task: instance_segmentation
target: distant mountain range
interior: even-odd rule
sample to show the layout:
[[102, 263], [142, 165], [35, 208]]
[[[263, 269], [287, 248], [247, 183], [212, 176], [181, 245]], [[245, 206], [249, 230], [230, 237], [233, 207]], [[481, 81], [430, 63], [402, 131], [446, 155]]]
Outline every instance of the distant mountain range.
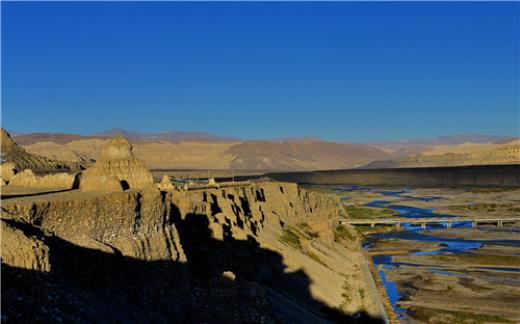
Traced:
[[467, 165], [498, 164], [520, 164], [520, 138], [494, 142], [489, 142], [479, 143], [465, 142], [461, 144], [447, 145], [436, 145], [418, 154], [399, 157], [381, 161], [372, 161], [363, 168], [385, 168], [408, 167], [429, 167]]
[[102, 132], [93, 134], [93, 136], [112, 137], [119, 135], [124, 136], [133, 141], [171, 141], [175, 142], [180, 141], [237, 141], [240, 139], [229, 137], [225, 137], [213, 135], [205, 132], [172, 131], [157, 133], [147, 133], [135, 131], [130, 131], [119, 128], [112, 128]]
[[131, 131], [119, 128], [113, 128], [100, 132], [90, 135], [84, 135], [61, 133], [45, 133], [41, 132], [29, 133], [24, 134], [15, 132], [10, 132], [11, 136], [16, 139], [17, 143], [21, 145], [29, 145], [40, 142], [51, 142], [61, 144], [65, 144], [74, 141], [92, 138], [107, 138], [120, 135], [125, 137], [134, 142], [151, 141], [169, 141], [173, 142], [186, 141], [205, 141], [209, 142], [228, 141], [240, 141], [239, 139], [228, 137], [218, 136], [203, 132], [172, 131], [157, 133], [148, 133], [136, 131]]
[[[46, 133], [42, 132], [26, 133], [10, 132], [11, 136], [16, 139], [20, 145], [29, 145], [37, 142], [48, 141], [63, 144], [77, 140], [89, 138], [104, 138], [113, 137], [119, 135], [124, 136], [135, 142], [142, 141], [170, 141], [174, 142], [183, 141], [223, 141], [239, 142], [246, 141], [239, 138], [215, 135], [204, 132], [178, 131], [168, 131], [157, 133], [148, 133], [144, 132], [127, 130], [120, 128], [111, 128], [104, 131], [88, 135], [84, 135], [61, 133]], [[466, 135], [456, 135], [452, 136], [442, 136], [431, 138], [423, 138], [407, 140], [363, 142], [357, 145], [368, 145], [379, 148], [392, 151], [414, 148], [422, 149], [436, 145], [454, 145], [466, 143], [497, 143], [511, 140], [515, 138], [511, 136]], [[306, 141], [320, 141], [325, 142], [327, 141], [315, 136], [308, 136], [306, 137], [284, 137], [265, 140], [271, 142]]]
[[423, 138], [407, 140], [393, 141], [367, 142], [366, 144], [383, 150], [389, 153], [394, 157], [401, 157], [414, 154], [418, 154], [438, 145], [457, 145], [467, 143], [476, 143], [480, 144], [485, 143], [500, 143], [509, 141], [515, 139], [515, 137], [509, 136], [499, 136], [477, 135], [454, 135], [452, 136], [442, 136], [431, 138]]
[[375, 142], [382, 144], [413, 144], [436, 145], [453, 145], [462, 144], [467, 142], [476, 143], [496, 143], [502, 141], [514, 139], [514, 137], [510, 136], [500, 136], [471, 134], [469, 135], [462, 135], [442, 136], [430, 138], [421, 138], [408, 140], [396, 141], [391, 141]]
[[314, 137], [288, 138], [265, 140], [244, 140], [201, 132], [192, 132], [172, 131], [157, 133], [148, 133], [114, 128], [88, 136], [75, 134], [45, 133], [17, 134], [12, 138], [29, 152], [41, 155], [54, 160], [79, 162], [92, 161], [97, 158], [105, 140], [110, 137], [121, 135], [127, 137], [133, 142], [136, 154], [143, 159], [151, 167], [157, 169], [223, 169], [262, 170], [307, 170], [364, 167], [428, 166], [441, 165], [502, 163], [520, 163], [517, 158], [515, 142], [509, 143], [513, 138], [502, 136], [468, 135], [447, 136], [425, 139], [363, 143], [331, 142]]

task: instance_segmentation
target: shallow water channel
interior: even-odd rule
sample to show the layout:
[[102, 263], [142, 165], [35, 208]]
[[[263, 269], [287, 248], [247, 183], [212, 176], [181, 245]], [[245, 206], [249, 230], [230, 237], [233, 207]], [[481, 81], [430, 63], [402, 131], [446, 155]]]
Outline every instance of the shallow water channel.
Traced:
[[[367, 235], [363, 245], [364, 249], [370, 249], [375, 241], [399, 239], [420, 242], [432, 242], [439, 243], [439, 249], [413, 252], [409, 255], [432, 254], [443, 254], [447, 253], [456, 254], [481, 248], [485, 244], [491, 244], [520, 245], [520, 240], [480, 240], [435, 236], [426, 234], [419, 224], [410, 224], [402, 222], [402, 230], [371, 234]], [[394, 262], [392, 255], [377, 255], [372, 258], [390, 301], [399, 319], [403, 319], [407, 309], [398, 307], [398, 301], [404, 297], [400, 292], [396, 283], [388, 279], [385, 270], [394, 269], [403, 265], [420, 267], [436, 274], [459, 277], [466, 277], [463, 273], [452, 271], [447, 266]], [[400, 217], [413, 219], [422, 218], [443, 218], [458, 217], [458, 215], [453, 215], [436, 213], [434, 209], [415, 207], [391, 203], [390, 201], [378, 199], [364, 204], [364, 206], [391, 209], [399, 213]], [[400, 201], [407, 200], [418, 200], [427, 202], [444, 198], [437, 196], [431, 196], [421, 197], [409, 195], [413, 190], [406, 188], [392, 191], [366, 187], [352, 186], [335, 187], [335, 191], [348, 192], [363, 190], [375, 192], [385, 196], [399, 197]], [[452, 222], [452, 228], [471, 228], [471, 221]], [[445, 224], [434, 223], [426, 225], [426, 232], [446, 228]], [[497, 268], [491, 267], [472, 267], [477, 269], [495, 270], [520, 271], [520, 268], [501, 267]], [[496, 231], [512, 231], [509, 229], [497, 228]], [[489, 278], [490, 279], [503, 280], [499, 278]], [[514, 284], [520, 284], [515, 280]]]

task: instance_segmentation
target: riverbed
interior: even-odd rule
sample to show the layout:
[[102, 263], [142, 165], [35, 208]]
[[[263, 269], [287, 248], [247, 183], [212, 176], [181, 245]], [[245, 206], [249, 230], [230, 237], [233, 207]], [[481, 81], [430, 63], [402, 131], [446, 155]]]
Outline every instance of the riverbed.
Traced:
[[[462, 323], [520, 323], [519, 301], [520, 297], [520, 227], [518, 222], [500, 227], [493, 225], [482, 225], [473, 230], [471, 221], [456, 221], [448, 230], [446, 224], [428, 224], [424, 230], [420, 225], [403, 224], [403, 229], [398, 231], [391, 228], [378, 229], [372, 232], [366, 230], [362, 245], [369, 253], [392, 306], [399, 320], [403, 322]], [[441, 217], [447, 219], [465, 217], [520, 217], [520, 189], [510, 188], [420, 188], [386, 188], [351, 186], [332, 186], [331, 190], [340, 196], [347, 209], [356, 212], [365, 217], [381, 218], [383, 214], [371, 213], [359, 208], [371, 208], [375, 210], [392, 210], [399, 217], [409, 219]]]

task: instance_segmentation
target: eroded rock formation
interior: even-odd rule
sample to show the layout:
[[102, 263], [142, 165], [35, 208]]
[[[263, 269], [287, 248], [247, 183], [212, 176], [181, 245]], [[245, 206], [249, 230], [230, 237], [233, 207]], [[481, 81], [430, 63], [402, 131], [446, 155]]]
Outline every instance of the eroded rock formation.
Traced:
[[153, 178], [151, 173], [142, 160], [136, 158], [132, 151], [132, 146], [128, 140], [121, 135], [112, 139], [108, 140], [103, 149], [101, 157], [92, 167], [83, 172], [80, 184], [80, 188], [84, 191], [119, 191], [129, 189], [140, 189], [150, 184], [153, 184]]
[[78, 174], [61, 173], [51, 174], [43, 176], [39, 176], [35, 175], [31, 169], [26, 169], [21, 172], [17, 173], [11, 177], [9, 182], [9, 186], [13, 187], [36, 188], [63, 189], [72, 189], [78, 186]]
[[16, 172], [16, 166], [14, 163], [10, 162], [7, 162], [0, 164], [0, 177], [5, 183], [6, 184], [13, 178]]
[[1, 225], [1, 229], [2, 237], [1, 241], [2, 253], [2, 262], [12, 267], [48, 272], [50, 270], [49, 253], [49, 249], [42, 240], [34, 236], [25, 235], [22, 230], [9, 225], [6, 221], [2, 220]]
[[[173, 318], [178, 322], [319, 322], [338, 318], [349, 319], [331, 309], [344, 303], [342, 283], [354, 261], [349, 256], [349, 250], [334, 241], [333, 230], [337, 223], [337, 203], [333, 198], [305, 191], [294, 184], [271, 182], [264, 182], [218, 188], [169, 192], [161, 191], [154, 185], [146, 185], [144, 189], [121, 192], [85, 194], [79, 191], [36, 197], [32, 200], [12, 198], [2, 204], [2, 221], [23, 232], [16, 232], [30, 237], [32, 232], [48, 246], [50, 276], [36, 279], [53, 286], [59, 296], [74, 296], [70, 303], [91, 305], [80, 310], [76, 307], [66, 315], [73, 321], [104, 319], [126, 321], [122, 314], [130, 314], [135, 321], [167, 322]], [[50, 302], [46, 299], [39, 300], [31, 290], [30, 299], [19, 285], [29, 285], [36, 274], [29, 274], [14, 267], [34, 270], [33, 262], [20, 262], [15, 265], [13, 260], [3, 272], [10, 283], [1, 289], [7, 317], [16, 320], [34, 320], [34, 314], [26, 310]], [[41, 321], [52, 321], [71, 307], [61, 299], [57, 299], [55, 313], [38, 315]], [[105, 296], [118, 304], [113, 310], [97, 307], [98, 303], [89, 303], [89, 296]], [[28, 301], [23, 307], [26, 313], [17, 312], [10, 301], [20, 296]], [[353, 298], [350, 307], [370, 309], [371, 303]], [[19, 251], [11, 255], [26, 255]]]
[[2, 158], [2, 164], [9, 162], [15, 165], [16, 170], [30, 169], [43, 172], [64, 170], [62, 171], [79, 171], [81, 167], [80, 163], [55, 161], [49, 159], [43, 156], [27, 152], [24, 148], [15, 143], [9, 134], [5, 129], [1, 128], [0, 131], [0, 139]]
[[172, 183], [169, 176], [168, 175], [164, 175], [161, 181], [157, 186], [160, 190], [167, 190], [165, 191], [174, 190], [175, 188], [175, 187]]

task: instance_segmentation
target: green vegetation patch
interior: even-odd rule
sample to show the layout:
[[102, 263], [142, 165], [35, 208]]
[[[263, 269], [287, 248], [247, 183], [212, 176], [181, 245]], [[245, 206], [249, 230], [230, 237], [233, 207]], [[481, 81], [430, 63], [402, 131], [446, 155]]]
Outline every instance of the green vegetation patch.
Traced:
[[480, 265], [486, 265], [509, 266], [516, 266], [520, 265], [520, 256], [498, 255], [480, 255], [467, 253], [465, 254], [450, 255], [446, 254], [431, 255], [428, 257], [435, 261], [439, 261], [451, 264]]
[[319, 233], [312, 231], [308, 224], [306, 223], [300, 223], [299, 225], [298, 223], [298, 228], [303, 232], [304, 236], [308, 239], [314, 239], [319, 238]]
[[322, 265], [326, 267], [328, 267], [316, 254], [310, 251], [308, 251], [307, 253], [307, 257], [308, 256], [315, 261]]
[[342, 240], [354, 241], [354, 236], [348, 229], [348, 228], [343, 225], [340, 225], [336, 227], [334, 231], [334, 240], [335, 242], [339, 242]]
[[479, 203], [481, 204], [461, 205], [457, 205], [449, 206], [448, 209], [455, 211], [479, 211], [484, 212], [505, 211], [520, 212], [520, 208], [512, 204], [505, 204], [485, 203]]
[[345, 281], [342, 287], [343, 291], [343, 292], [341, 295], [343, 299], [343, 301], [341, 305], [340, 306], [341, 308], [345, 308], [347, 306], [352, 302], [352, 298], [350, 294], [351, 288], [348, 282], [349, 281]]
[[300, 238], [294, 231], [289, 228], [283, 230], [282, 235], [280, 238], [280, 241], [298, 250], [302, 250], [302, 244], [301, 246]]
[[361, 287], [358, 291], [359, 294], [361, 299], [363, 300], [365, 297], [365, 290], [362, 288]]

